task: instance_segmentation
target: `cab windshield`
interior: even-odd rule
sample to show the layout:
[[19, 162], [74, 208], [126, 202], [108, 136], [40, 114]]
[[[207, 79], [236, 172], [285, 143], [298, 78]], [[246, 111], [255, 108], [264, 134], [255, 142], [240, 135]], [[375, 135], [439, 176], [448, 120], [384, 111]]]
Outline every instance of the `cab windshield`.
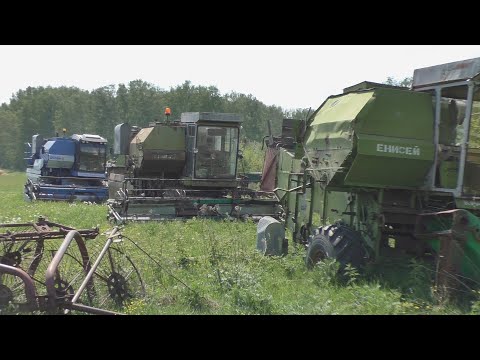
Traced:
[[238, 145], [238, 128], [207, 126], [199, 126], [197, 132], [196, 146], [197, 150], [195, 165], [195, 178], [235, 178], [236, 174], [236, 164]]
[[94, 172], [105, 172], [106, 148], [105, 144], [96, 144], [82, 143], [80, 144], [79, 165], [79, 169], [77, 169], [81, 171]]

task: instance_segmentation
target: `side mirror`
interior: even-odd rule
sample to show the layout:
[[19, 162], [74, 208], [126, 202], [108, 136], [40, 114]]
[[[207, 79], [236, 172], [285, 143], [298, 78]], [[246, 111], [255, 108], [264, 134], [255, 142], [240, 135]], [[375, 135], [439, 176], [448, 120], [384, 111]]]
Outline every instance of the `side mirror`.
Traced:
[[110, 146], [109, 149], [109, 153], [111, 157], [114, 155], [113, 149], [114, 148]]
[[239, 159], [243, 159], [243, 151], [242, 150], [238, 150], [237, 155], [237, 156]]

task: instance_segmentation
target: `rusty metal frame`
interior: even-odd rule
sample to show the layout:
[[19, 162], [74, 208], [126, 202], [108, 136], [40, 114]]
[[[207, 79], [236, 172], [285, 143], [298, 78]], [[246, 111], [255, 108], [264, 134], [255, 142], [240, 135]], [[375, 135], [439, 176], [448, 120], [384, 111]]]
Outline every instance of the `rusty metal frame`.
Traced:
[[72, 241], [75, 239], [82, 257], [83, 267], [84, 270], [87, 274], [91, 267], [86, 246], [84, 241], [82, 237], [79, 232], [75, 230], [70, 230], [52, 260], [48, 266], [46, 273], [46, 285], [48, 297], [48, 310], [53, 312], [57, 305], [58, 300], [56, 296], [55, 281], [55, 274], [56, 274], [61, 261], [67, 250]]
[[[13, 233], [7, 231], [6, 233], [0, 233], [0, 240], [18, 241], [31, 240], [61, 239], [64, 238], [68, 231], [75, 230], [81, 234], [86, 239], [92, 239], [96, 237], [99, 232], [98, 228], [78, 230], [70, 227], [49, 221], [43, 217], [39, 217], [37, 223], [26, 223], [4, 224], [0, 224], [0, 228], [9, 228], [32, 227], [34, 231]], [[52, 226], [58, 228], [58, 230], [51, 230]]]
[[36, 311], [39, 307], [37, 301], [36, 290], [35, 285], [33, 280], [24, 270], [17, 268], [4, 264], [0, 264], [0, 274], [3, 273], [15, 276], [21, 279], [24, 284], [25, 290], [25, 294], [27, 301], [27, 310], [32, 311]]
[[109, 236], [103, 248], [100, 253], [95, 262], [91, 267], [86, 276], [76, 293], [72, 299], [71, 304], [67, 304], [70, 306], [70, 309], [75, 309], [83, 311], [91, 312], [97, 314], [109, 314], [116, 315], [120, 313], [110, 311], [86, 306], [75, 303], [81, 295], [85, 289], [89, 284], [93, 284], [93, 280], [91, 280], [96, 270], [107, 251], [113, 242], [113, 239], [116, 235], [119, 229], [116, 225], [112, 231]]
[[[279, 199], [276, 193], [272, 191], [255, 190], [245, 187], [240, 188], [228, 187], [202, 189], [186, 188], [179, 185], [179, 179], [149, 178], [129, 178], [123, 178], [121, 189], [116, 192], [120, 197], [107, 200], [108, 216], [115, 219], [116, 224], [121, 224], [129, 220], [157, 220], [161, 221], [170, 220], [181, 220], [197, 216], [204, 216], [214, 218], [220, 218], [225, 217], [212, 211], [203, 212], [197, 203], [206, 200], [230, 200], [229, 203], [219, 203], [220, 206], [228, 207], [229, 216], [236, 217], [236, 209], [237, 205], [241, 208], [250, 206], [254, 208], [258, 205], [270, 207], [271, 211], [259, 213], [246, 213], [241, 215], [251, 216], [253, 220], [264, 216], [276, 216], [276, 207], [279, 203]], [[189, 209], [186, 214], [170, 214], [156, 217], [152, 217], [148, 214], [129, 214], [129, 206], [142, 205], [144, 204], [160, 207], [166, 205]], [[128, 189], [127, 183], [138, 180], [149, 182], [153, 184], [161, 183], [165, 185], [170, 184], [170, 187], [152, 187]], [[155, 192], [164, 192], [167, 191], [181, 191], [184, 196], [164, 196], [155, 194]], [[220, 182], [232, 180], [230, 179], [193, 179], [197, 181], [209, 182], [216, 181]], [[154, 194], [144, 196], [140, 193], [154, 192]], [[237, 179], [239, 184], [245, 181]], [[260, 181], [248, 181], [254, 183]]]
[[[51, 222], [40, 216], [38, 223], [0, 224], [0, 228], [10, 228], [33, 227], [34, 231], [28, 232], [12, 232], [0, 233], [0, 241], [37, 241], [35, 255], [41, 253], [44, 240], [65, 238], [46, 269], [45, 281], [47, 296], [38, 296], [32, 275], [29, 268], [28, 273], [22, 269], [0, 263], [0, 273], [10, 274], [21, 279], [24, 285], [27, 304], [21, 311], [47, 310], [48, 313], [56, 313], [57, 309], [75, 310], [93, 314], [110, 315], [120, 315], [120, 313], [76, 303], [78, 299], [85, 289], [93, 292], [93, 275], [118, 232], [119, 228], [115, 227], [109, 236], [102, 250], [92, 266], [84, 238], [93, 240], [98, 234], [98, 228], [82, 230], [78, 230], [59, 224]], [[82, 268], [86, 275], [77, 292], [74, 293], [71, 301], [59, 301], [55, 287], [55, 276], [64, 256], [71, 245], [74, 239], [82, 257]], [[59, 230], [52, 230], [51, 227], [57, 227]], [[39, 261], [37, 256], [35, 262]]]
[[[88, 306], [75, 303], [86, 288], [93, 288], [93, 275], [108, 249], [113, 242], [113, 238], [119, 229], [115, 226], [100, 254], [93, 265], [90, 264], [87, 251], [84, 240], [79, 232], [75, 230], [70, 230], [49, 265], [46, 272], [46, 284], [48, 296], [48, 311], [53, 312], [58, 308], [64, 308], [70, 310], [76, 310], [94, 314], [109, 315], [120, 315], [120, 313]], [[74, 239], [75, 240], [82, 255], [83, 265], [86, 277], [70, 302], [59, 302], [56, 296], [55, 281], [55, 275], [62, 260], [68, 248]]]

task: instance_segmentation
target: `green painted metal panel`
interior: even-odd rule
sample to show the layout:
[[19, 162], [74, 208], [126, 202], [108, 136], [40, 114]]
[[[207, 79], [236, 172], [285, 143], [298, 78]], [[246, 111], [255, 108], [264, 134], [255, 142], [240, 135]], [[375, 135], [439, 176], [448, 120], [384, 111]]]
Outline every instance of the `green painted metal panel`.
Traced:
[[374, 95], [360, 112], [356, 121], [355, 132], [357, 136], [357, 154], [345, 179], [345, 185], [384, 187], [417, 188], [424, 185], [426, 176], [433, 163], [434, 156], [433, 135], [433, 121], [434, 117], [431, 96], [427, 94], [401, 90], [383, 88], [374, 90]]
[[176, 173], [180, 173], [184, 166], [186, 153], [185, 140], [185, 127], [161, 125], [141, 129], [131, 142], [129, 152], [136, 164], [140, 166], [142, 173], [149, 173], [156, 174], [162, 169], [168, 172]]
[[367, 104], [362, 108], [357, 117], [356, 125], [355, 129], [356, 133], [376, 135], [399, 138], [426, 140], [433, 143], [433, 126], [434, 116], [432, 100], [432, 96], [428, 94], [401, 90], [380, 88], [374, 90], [373, 95]]
[[479, 210], [480, 208], [480, 198], [464, 199], [457, 198], [456, 200], [455, 198], [456, 207], [459, 208], [464, 209], [468, 209]]
[[358, 139], [357, 154], [345, 178], [344, 184], [348, 185], [357, 186], [394, 187], [406, 188], [411, 187], [417, 188], [423, 185], [427, 174], [433, 162], [434, 154], [434, 148], [432, 142], [414, 139], [406, 139], [373, 135], [358, 134]]
[[[279, 158], [277, 176], [277, 188], [284, 189], [288, 189], [289, 183], [289, 173], [291, 172], [293, 160], [293, 155], [287, 151], [283, 149], [279, 153]], [[277, 190], [277, 196], [282, 199], [286, 192], [282, 190]]]
[[311, 163], [311, 167], [321, 172], [322, 176], [326, 175], [330, 181], [336, 184], [341, 184], [345, 174], [341, 168], [347, 168], [351, 161], [351, 157], [354, 146], [353, 140], [355, 120], [361, 110], [370, 100], [375, 92], [367, 90], [366, 92], [345, 94], [328, 98], [317, 112], [313, 120], [307, 130], [305, 144], [308, 157]]
[[[480, 219], [473, 214], [465, 210], [469, 223], [469, 230], [467, 234], [467, 240], [464, 249], [464, 255], [461, 261], [461, 271], [463, 275], [476, 281], [480, 281], [480, 242], [477, 238], [480, 233]], [[433, 226], [427, 230], [431, 231], [448, 229], [450, 224], [440, 224], [440, 226], [433, 224]], [[440, 241], [438, 239], [427, 240], [435, 251], [439, 251]]]
[[174, 150], [185, 151], [185, 127], [173, 126], [154, 126], [156, 127], [142, 129], [136, 137], [143, 138], [143, 132], [146, 132], [144, 142], [143, 140], [143, 145], [145, 149], [157, 149]]
[[350, 168], [345, 179], [345, 185], [367, 187], [385, 187], [408, 188], [417, 188], [423, 185], [431, 162], [425, 161], [413, 161], [410, 159], [404, 159], [400, 158], [393, 161], [391, 158], [364, 155], [360, 155], [355, 158], [354, 163]]
[[408, 87], [404, 87], [385, 84], [372, 82], [368, 81], [364, 81], [364, 82], [359, 83], [343, 89], [343, 93], [354, 92], [354, 91], [371, 89], [374, 88], [384, 88], [399, 89], [408, 90]]
[[344, 220], [348, 224], [350, 220], [350, 216], [346, 216], [342, 213], [349, 211], [348, 206], [348, 193], [344, 192], [328, 191], [325, 206], [326, 206], [325, 213], [325, 222], [328, 224], [332, 224], [337, 221]]
[[355, 186], [417, 188], [423, 186], [427, 174], [433, 163], [434, 154], [433, 139], [433, 125], [434, 115], [431, 95], [423, 93], [387, 88], [379, 88], [371, 90], [354, 92], [329, 98], [317, 112], [306, 135], [306, 143], [307, 153], [313, 168], [317, 170], [321, 176], [327, 176], [328, 185], [337, 186]]
[[373, 91], [362, 93], [353, 93], [329, 98], [318, 112], [307, 130], [305, 143], [308, 152], [328, 150], [336, 150], [336, 161], [342, 163], [351, 151], [352, 147], [353, 122], [360, 111], [371, 98], [373, 95]]
[[[279, 153], [278, 169], [277, 174], [277, 179], [276, 183], [279, 190], [276, 191], [277, 196], [281, 199], [282, 204], [288, 211], [286, 218], [285, 225], [288, 228], [293, 232], [296, 223], [298, 228], [307, 223], [311, 199], [310, 198], [310, 191], [308, 188], [305, 194], [301, 194], [301, 190], [285, 191], [287, 190], [291, 190], [300, 186], [303, 184], [302, 176], [297, 174], [303, 173], [300, 159], [295, 159], [294, 154], [282, 148]], [[295, 218], [295, 210], [298, 206], [297, 216]]]
[[313, 203], [314, 209], [312, 210], [316, 213], [320, 214], [320, 217], [322, 217], [323, 204], [324, 200], [324, 187], [321, 186], [320, 183], [316, 182], [314, 184], [314, 194], [312, 199], [311, 200]]
[[343, 95], [330, 97], [323, 105], [322, 109], [316, 115], [311, 125], [313, 127], [320, 125], [321, 126], [328, 124], [334, 124], [348, 122], [354, 120], [367, 103], [374, 95], [374, 91], [366, 91], [368, 92], [355, 93], [351, 93]]
[[456, 187], [458, 174], [458, 160], [445, 160], [440, 163], [439, 168], [438, 174], [440, 179], [440, 186], [444, 188], [454, 189]]
[[398, 138], [394, 136], [387, 137], [385, 136], [358, 134], [358, 147], [357, 145], [358, 154], [369, 155], [380, 157], [384, 157], [396, 159], [407, 159], [415, 161], [431, 161], [434, 156], [434, 147], [432, 141], [411, 139]]

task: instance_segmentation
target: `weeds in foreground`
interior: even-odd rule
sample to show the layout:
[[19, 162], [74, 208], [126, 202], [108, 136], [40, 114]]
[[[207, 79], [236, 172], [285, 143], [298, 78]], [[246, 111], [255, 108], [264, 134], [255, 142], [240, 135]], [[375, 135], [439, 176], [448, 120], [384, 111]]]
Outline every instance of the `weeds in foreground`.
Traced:
[[[185, 222], [153, 223], [130, 223], [123, 231], [124, 235], [134, 240], [153, 258], [158, 260], [161, 267], [155, 264], [143, 254], [126, 247], [133, 261], [137, 265], [146, 286], [147, 297], [143, 299], [134, 299], [123, 311], [129, 314], [480, 314], [480, 292], [473, 292], [466, 302], [439, 304], [432, 295], [433, 276], [431, 265], [408, 259], [388, 259], [360, 270], [347, 265], [343, 270], [342, 279], [337, 274], [339, 265], [334, 261], [324, 261], [312, 271], [306, 271], [304, 259], [305, 253], [303, 248], [290, 245], [289, 254], [283, 257], [264, 257], [256, 249], [256, 225], [251, 222], [236, 222], [193, 219]], [[22, 193], [24, 174], [8, 174], [0, 177], [0, 222], [35, 221], [40, 214], [52, 221], [78, 228], [89, 228], [99, 225], [101, 233], [112, 227], [106, 220], [107, 209], [104, 205], [73, 204], [40, 202], [25, 204]]]

